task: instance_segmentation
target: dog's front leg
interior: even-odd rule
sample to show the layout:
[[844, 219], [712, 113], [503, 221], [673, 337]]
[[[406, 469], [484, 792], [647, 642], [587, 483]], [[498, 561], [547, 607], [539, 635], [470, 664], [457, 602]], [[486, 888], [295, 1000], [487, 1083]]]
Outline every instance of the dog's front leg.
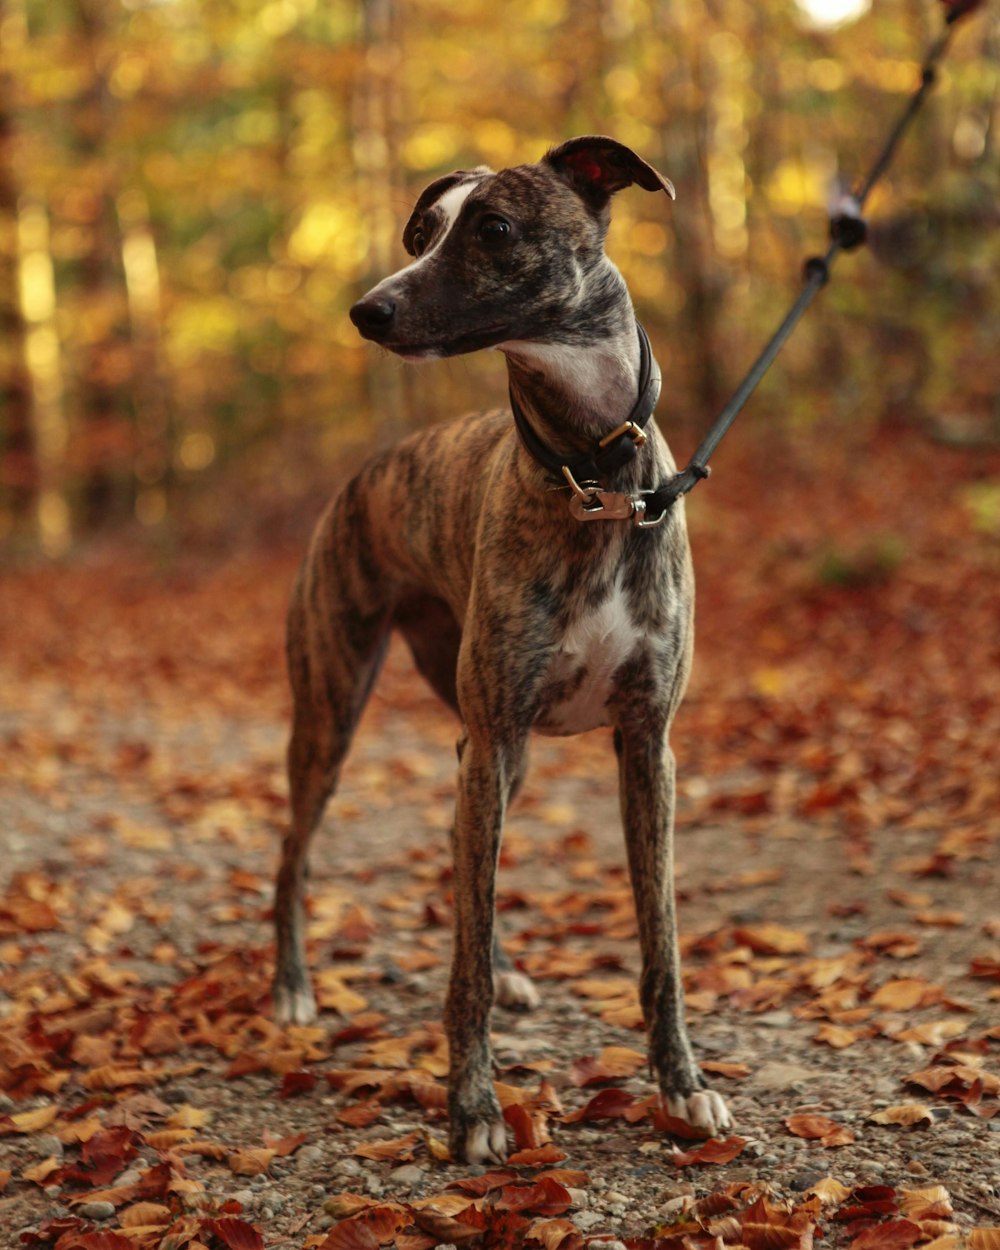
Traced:
[[450, 1141], [453, 1158], [471, 1163], [502, 1162], [506, 1156], [506, 1136], [502, 1114], [495, 1095], [489, 1034], [490, 1013], [493, 1000], [493, 945], [495, 880], [504, 810], [512, 772], [509, 761], [521, 754], [508, 746], [503, 750], [487, 738], [469, 735], [462, 744], [454, 838], [454, 949], [446, 1012], [450, 1059], [449, 1091]]
[[673, 833], [675, 778], [674, 757], [667, 740], [667, 726], [659, 727], [653, 718], [639, 717], [617, 731], [614, 739], [619, 755], [620, 797], [632, 887], [635, 901], [642, 956], [640, 994], [648, 1033], [651, 1065], [657, 1075], [666, 1111], [714, 1134], [730, 1126], [730, 1116], [721, 1095], [706, 1088], [687, 1035], [678, 947], [673, 872]]

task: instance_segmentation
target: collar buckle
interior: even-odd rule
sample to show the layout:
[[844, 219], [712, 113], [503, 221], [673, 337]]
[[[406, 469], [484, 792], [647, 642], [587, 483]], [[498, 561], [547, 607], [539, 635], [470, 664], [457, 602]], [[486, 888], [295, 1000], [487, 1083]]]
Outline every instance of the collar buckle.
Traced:
[[627, 434], [632, 440], [636, 447], [642, 447], [646, 442], [648, 437], [643, 428], [631, 420], [627, 420], [599, 440], [598, 447], [604, 449], [620, 437]]

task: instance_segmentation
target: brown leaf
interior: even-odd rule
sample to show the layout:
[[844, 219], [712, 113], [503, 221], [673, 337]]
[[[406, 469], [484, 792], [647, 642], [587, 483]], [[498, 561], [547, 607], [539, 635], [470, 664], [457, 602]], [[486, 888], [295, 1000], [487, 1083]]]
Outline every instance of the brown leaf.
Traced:
[[872, 996], [871, 1001], [874, 1006], [895, 1011], [908, 1011], [920, 1006], [928, 992], [941, 988], [932, 986], [921, 978], [900, 978], [887, 982], [878, 988]]
[[814, 1114], [800, 1114], [786, 1117], [784, 1122], [789, 1131], [796, 1136], [812, 1140], [820, 1140], [824, 1146], [831, 1147], [849, 1144], [855, 1140], [854, 1135], [849, 1129], [826, 1116]]
[[887, 1125], [912, 1126], [919, 1124], [929, 1126], [934, 1122], [931, 1108], [923, 1104], [911, 1103], [893, 1105], [867, 1117], [870, 1122]]
[[240, 1149], [234, 1152], [229, 1156], [228, 1165], [233, 1173], [237, 1175], [254, 1176], [266, 1172], [275, 1154], [275, 1150], [265, 1147]]
[[165, 1225], [170, 1223], [172, 1219], [170, 1208], [162, 1204], [147, 1202], [141, 1202], [132, 1205], [119, 1213], [118, 1220], [123, 1228], [129, 1228], [143, 1226]]
[[508, 1161], [511, 1165], [533, 1167], [542, 1166], [561, 1162], [567, 1158], [567, 1154], [558, 1148], [554, 1143], [549, 1142], [536, 1148], [529, 1148], [520, 1150], [513, 1153], [508, 1157]]
[[723, 1164], [729, 1162], [740, 1154], [746, 1144], [746, 1140], [736, 1135], [723, 1140], [712, 1139], [688, 1152], [676, 1152], [669, 1158], [676, 1166], [681, 1167], [697, 1164]]
[[618, 1088], [607, 1088], [595, 1095], [581, 1108], [574, 1112], [563, 1115], [561, 1119], [565, 1124], [603, 1119], [622, 1118], [636, 1100], [633, 1094]]
[[358, 1156], [374, 1160], [391, 1160], [408, 1161], [414, 1158], [416, 1148], [420, 1141], [420, 1134], [415, 1131], [401, 1138], [361, 1144], [352, 1153]]
[[839, 1181], [832, 1177], [826, 1177], [810, 1188], [807, 1193], [815, 1195], [823, 1206], [836, 1206], [842, 1204], [849, 1196], [851, 1191]]
[[803, 932], [774, 923], [763, 923], [739, 927], [733, 930], [733, 939], [742, 945], [749, 946], [756, 954], [773, 955], [806, 954], [810, 948], [809, 939]]
[[633, 1076], [643, 1068], [647, 1062], [646, 1056], [640, 1052], [631, 1048], [616, 1046], [608, 1046], [596, 1057], [584, 1057], [573, 1062], [570, 1073], [573, 1084], [580, 1087]]
[[850, 1245], [850, 1250], [907, 1250], [924, 1236], [919, 1225], [908, 1219], [902, 1218], [880, 1223], [862, 1232]]
[[580, 1230], [572, 1221], [565, 1219], [542, 1219], [534, 1222], [531, 1226], [526, 1240], [530, 1242], [539, 1242], [545, 1250], [557, 1250], [566, 1243], [568, 1239], [580, 1237]]
[[218, 1238], [228, 1250], [265, 1250], [263, 1238], [258, 1230], [243, 1220], [231, 1216], [217, 1219], [202, 1219], [202, 1229]]
[[58, 1116], [58, 1108], [55, 1104], [19, 1113], [12, 1116], [0, 1115], [0, 1136], [16, 1133], [23, 1134], [28, 1134], [40, 1131], [50, 1126]]

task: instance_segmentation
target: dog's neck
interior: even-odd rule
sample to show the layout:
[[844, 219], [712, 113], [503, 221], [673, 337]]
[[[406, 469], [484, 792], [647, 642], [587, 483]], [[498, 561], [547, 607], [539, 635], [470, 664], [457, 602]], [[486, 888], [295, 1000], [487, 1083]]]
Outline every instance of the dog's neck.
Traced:
[[597, 319], [587, 319], [587, 297], [580, 298], [580, 314], [564, 333], [554, 332], [551, 341], [509, 341], [499, 345], [506, 356], [511, 392], [540, 440], [556, 452], [577, 452], [592, 449], [594, 444], [628, 418], [638, 396], [641, 356], [635, 316], [623, 282], [614, 270], [618, 297]]

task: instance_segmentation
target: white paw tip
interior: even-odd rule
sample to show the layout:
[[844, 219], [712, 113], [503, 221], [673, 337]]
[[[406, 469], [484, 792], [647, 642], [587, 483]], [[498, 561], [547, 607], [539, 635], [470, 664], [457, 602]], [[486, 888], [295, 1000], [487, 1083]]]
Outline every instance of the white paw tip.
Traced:
[[501, 1164], [506, 1160], [506, 1134], [502, 1120], [489, 1123], [481, 1122], [474, 1124], [467, 1133], [464, 1152], [466, 1162], [470, 1164], [480, 1164], [489, 1162]]
[[715, 1090], [701, 1090], [686, 1097], [680, 1096], [666, 1098], [667, 1109], [670, 1115], [683, 1119], [695, 1127], [703, 1129], [713, 1136], [732, 1127], [732, 1120], [724, 1100]]
[[276, 1023], [283, 1025], [308, 1025], [316, 1020], [318, 1013], [316, 1003], [311, 989], [305, 988], [292, 991], [285, 987], [276, 987], [273, 994]]
[[541, 997], [536, 987], [529, 977], [517, 970], [507, 970], [497, 974], [495, 978], [495, 1002], [506, 1008], [525, 1010], [533, 1010], [541, 1004]]

